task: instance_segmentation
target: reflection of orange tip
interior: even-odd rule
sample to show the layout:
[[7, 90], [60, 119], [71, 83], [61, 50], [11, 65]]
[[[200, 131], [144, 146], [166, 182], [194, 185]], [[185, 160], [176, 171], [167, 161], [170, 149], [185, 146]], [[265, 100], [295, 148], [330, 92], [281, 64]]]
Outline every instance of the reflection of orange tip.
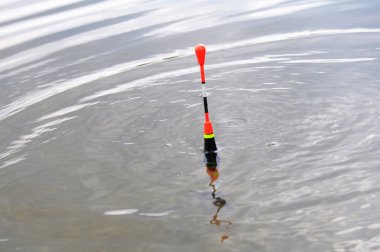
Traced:
[[207, 174], [210, 176], [211, 180], [211, 182], [213, 182], [217, 180], [219, 176], [219, 173], [217, 168], [215, 167], [207, 167], [206, 170]]
[[223, 241], [228, 239], [230, 237], [226, 235], [222, 235], [221, 237], [221, 241], [223, 244]]

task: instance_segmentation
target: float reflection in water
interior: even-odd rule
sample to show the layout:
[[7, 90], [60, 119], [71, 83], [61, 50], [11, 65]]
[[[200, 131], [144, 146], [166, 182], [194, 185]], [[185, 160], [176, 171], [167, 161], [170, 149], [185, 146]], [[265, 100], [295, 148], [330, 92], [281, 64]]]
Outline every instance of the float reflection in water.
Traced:
[[[218, 219], [218, 215], [220, 211], [226, 204], [227, 203], [225, 199], [216, 196], [216, 192], [217, 190], [215, 184], [215, 183], [219, 177], [219, 172], [216, 166], [214, 167], [206, 167], [206, 171], [210, 178], [210, 182], [209, 185], [212, 189], [212, 193], [211, 193], [213, 201], [213, 205], [217, 207], [217, 209], [215, 213], [209, 223], [218, 226], [220, 226], [225, 223], [225, 229], [229, 229], [232, 224], [232, 222], [231, 221]], [[229, 236], [225, 234], [221, 234], [221, 242], [222, 242], [230, 237]]]

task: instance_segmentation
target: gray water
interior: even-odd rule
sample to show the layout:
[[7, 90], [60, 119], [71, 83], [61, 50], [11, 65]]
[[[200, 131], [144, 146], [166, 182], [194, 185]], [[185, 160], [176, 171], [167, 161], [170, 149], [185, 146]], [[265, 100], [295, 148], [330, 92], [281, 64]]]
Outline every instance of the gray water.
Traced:
[[[94, 1], [1, 0], [0, 8], [0, 251], [70, 251], [300, 251], [380, 251], [380, 98], [380, 2], [347, 0], [291, 1], [283, 0], [241, 1]], [[228, 201], [218, 214], [219, 225], [211, 224], [218, 207], [213, 205], [212, 192], [203, 162], [203, 110], [199, 71], [193, 48], [199, 42], [207, 46], [206, 69], [210, 115], [213, 122], [220, 160], [216, 195]]]

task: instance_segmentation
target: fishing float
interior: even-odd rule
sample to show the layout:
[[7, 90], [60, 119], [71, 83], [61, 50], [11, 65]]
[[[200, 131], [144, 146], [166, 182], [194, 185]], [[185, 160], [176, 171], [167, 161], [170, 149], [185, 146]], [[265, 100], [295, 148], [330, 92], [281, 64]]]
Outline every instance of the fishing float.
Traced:
[[201, 81], [203, 101], [204, 105], [205, 118], [204, 125], [204, 152], [207, 160], [206, 165], [209, 168], [217, 168], [217, 148], [212, 124], [210, 119], [209, 114], [207, 99], [206, 86], [204, 66], [205, 62], [206, 50], [205, 45], [200, 44], [195, 47], [195, 51], [199, 66], [200, 66]]

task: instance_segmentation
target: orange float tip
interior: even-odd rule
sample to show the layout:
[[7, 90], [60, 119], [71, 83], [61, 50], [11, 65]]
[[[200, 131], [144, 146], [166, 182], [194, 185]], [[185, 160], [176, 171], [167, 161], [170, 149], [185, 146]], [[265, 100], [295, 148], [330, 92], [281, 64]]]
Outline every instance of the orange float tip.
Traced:
[[205, 62], [205, 58], [206, 50], [205, 46], [201, 44], [199, 44], [195, 47], [195, 51], [199, 65], [203, 66]]

